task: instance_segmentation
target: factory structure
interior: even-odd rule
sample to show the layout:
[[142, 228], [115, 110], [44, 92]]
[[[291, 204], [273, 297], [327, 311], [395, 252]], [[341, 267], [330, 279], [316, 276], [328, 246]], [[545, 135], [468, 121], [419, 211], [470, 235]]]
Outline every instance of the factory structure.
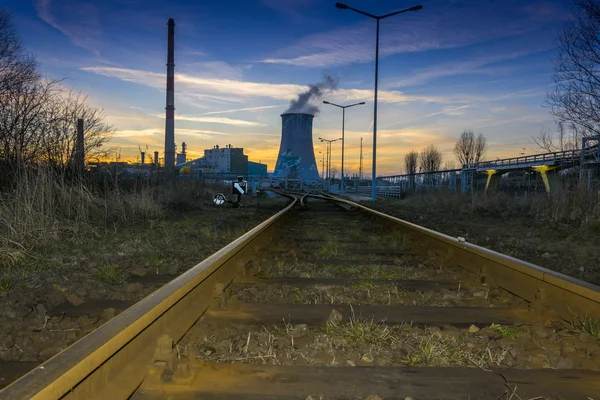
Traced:
[[267, 177], [267, 165], [259, 162], [248, 161], [248, 156], [244, 154], [244, 149], [233, 147], [230, 143], [223, 148], [216, 144], [213, 148], [204, 150], [204, 156], [190, 161], [179, 163], [175, 167], [180, 173], [207, 174], [212, 174], [237, 176], [239, 175], [246, 176]]

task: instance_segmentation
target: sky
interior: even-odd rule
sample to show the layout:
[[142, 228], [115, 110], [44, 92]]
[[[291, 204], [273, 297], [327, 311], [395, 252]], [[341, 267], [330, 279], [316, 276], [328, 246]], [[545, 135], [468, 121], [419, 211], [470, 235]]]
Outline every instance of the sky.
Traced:
[[[367, 103], [346, 110], [345, 133], [345, 167], [349, 174], [358, 173], [360, 144], [363, 137], [364, 171], [370, 171], [372, 158], [374, 71], [376, 21], [352, 11], [336, 9], [334, 0], [168, 0], [2, 0], [0, 4], [12, 11], [14, 23], [27, 49], [38, 58], [44, 71], [53, 78], [67, 78], [64, 83], [89, 95], [89, 104], [104, 109], [107, 121], [117, 130], [111, 144], [120, 148], [122, 158], [134, 160], [139, 154], [138, 146], [163, 155], [166, 71], [167, 19], [175, 19], [175, 137], [177, 144], [187, 142], [189, 158], [201, 157], [204, 149], [230, 144], [243, 148], [251, 160], [266, 163], [272, 172], [280, 146], [281, 114], [297, 96], [328, 73], [338, 78], [338, 87], [321, 98], [338, 104]], [[484, 135], [489, 142], [488, 159], [541, 152], [530, 139], [544, 129], [556, 129], [548, 108], [543, 105], [547, 91], [552, 89], [553, 60], [557, 54], [556, 37], [559, 30], [572, 16], [572, 1], [468, 0], [377, 0], [346, 0], [348, 5], [379, 16], [422, 3], [423, 10], [405, 13], [381, 20], [380, 31], [377, 167], [378, 175], [401, 174], [404, 154], [434, 144], [444, 154], [444, 162], [454, 163], [453, 146], [465, 128]], [[335, 139], [341, 136], [341, 109], [321, 104], [312, 129], [319, 169], [325, 147], [317, 138]], [[333, 143], [332, 167], [340, 166], [341, 144]]]

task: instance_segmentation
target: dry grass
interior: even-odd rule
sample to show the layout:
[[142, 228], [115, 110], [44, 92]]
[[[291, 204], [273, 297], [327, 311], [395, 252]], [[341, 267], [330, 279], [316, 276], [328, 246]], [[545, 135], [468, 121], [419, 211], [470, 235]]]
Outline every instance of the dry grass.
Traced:
[[[170, 213], [204, 207], [210, 199], [215, 188], [206, 186], [201, 182], [185, 182], [167, 186], [159, 184], [141, 183], [134, 183], [125, 188], [116, 185], [112, 187], [94, 184], [75, 179], [68, 179], [63, 175], [44, 169], [19, 171], [13, 181], [13, 185], [0, 189], [0, 272], [19, 267], [31, 260], [32, 249], [47, 246], [66, 240], [97, 238], [108, 232], [114, 233], [128, 227], [151, 227]], [[211, 227], [200, 227], [201, 235], [211, 243], [215, 235]]]

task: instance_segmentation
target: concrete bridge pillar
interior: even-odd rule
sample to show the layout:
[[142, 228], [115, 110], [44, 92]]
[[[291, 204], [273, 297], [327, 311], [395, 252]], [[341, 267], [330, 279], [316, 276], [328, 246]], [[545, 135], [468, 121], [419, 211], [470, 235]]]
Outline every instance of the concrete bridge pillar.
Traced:
[[549, 193], [551, 192], [551, 187], [549, 178], [548, 174], [551, 173], [551, 177], [556, 175], [556, 171], [558, 168], [558, 166], [549, 166], [543, 165], [541, 166], [533, 166], [532, 169], [540, 174], [545, 186], [546, 192]]
[[487, 192], [490, 187], [492, 190], [496, 190], [500, 179], [501, 175], [497, 170], [485, 170], [484, 172], [488, 175], [487, 179], [486, 184], [484, 192]]

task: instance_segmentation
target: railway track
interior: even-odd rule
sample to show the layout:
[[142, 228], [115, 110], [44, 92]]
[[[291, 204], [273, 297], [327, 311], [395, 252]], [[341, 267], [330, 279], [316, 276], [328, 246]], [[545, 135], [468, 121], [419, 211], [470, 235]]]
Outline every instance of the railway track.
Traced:
[[584, 322], [600, 317], [600, 288], [382, 214], [351, 202], [321, 194], [286, 194], [291, 199], [288, 207], [151, 294], [0, 392], [0, 399], [112, 398], [156, 399], [160, 398], [327, 399], [369, 398], [396, 399], [599, 399], [600, 387], [600, 340], [585, 332]]

